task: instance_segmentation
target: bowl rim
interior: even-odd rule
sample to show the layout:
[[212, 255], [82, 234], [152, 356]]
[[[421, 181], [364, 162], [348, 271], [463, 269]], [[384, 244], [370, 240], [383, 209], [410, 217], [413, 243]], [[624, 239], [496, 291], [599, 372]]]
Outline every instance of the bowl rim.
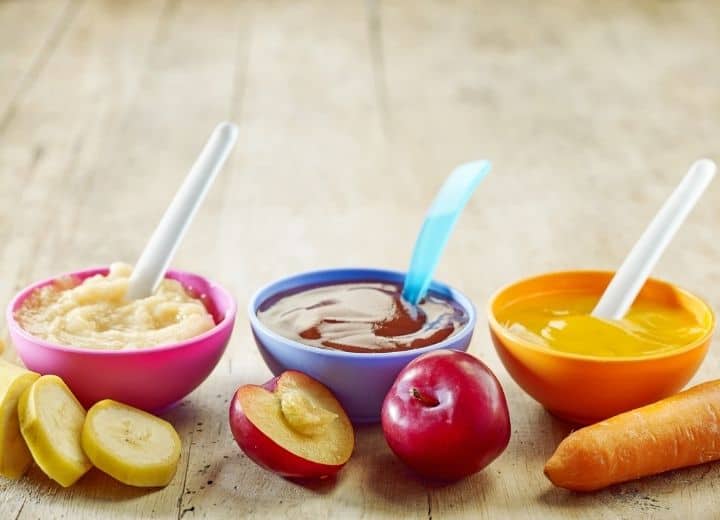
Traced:
[[70, 276], [80, 276], [84, 278], [109, 272], [109, 266], [96, 266], [49, 277], [33, 283], [18, 291], [8, 304], [6, 310], [6, 320], [9, 331], [38, 346], [49, 349], [75, 353], [105, 356], [120, 356], [148, 354], [176, 349], [181, 349], [214, 336], [232, 325], [237, 313], [237, 304], [233, 296], [227, 289], [204, 276], [193, 272], [175, 269], [168, 269], [165, 276], [172, 275], [182, 276], [187, 275], [201, 279], [210, 287], [220, 292], [227, 300], [229, 304], [224, 316], [215, 326], [199, 335], [177, 342], [132, 349], [94, 349], [77, 347], [50, 342], [29, 333], [18, 323], [14, 316], [15, 310], [34, 290], [50, 284], [61, 277]]
[[712, 307], [702, 298], [679, 286], [660, 278], [650, 277], [647, 280], [667, 286], [684, 295], [701, 303], [709, 314], [711, 322], [703, 336], [683, 347], [660, 353], [637, 356], [615, 357], [608, 357], [593, 355], [586, 355], [553, 350], [537, 345], [518, 335], [511, 332], [498, 322], [492, 310], [494, 303], [499, 296], [512, 287], [535, 280], [547, 277], [565, 275], [614, 275], [615, 271], [598, 269], [577, 269], [575, 270], [563, 270], [546, 272], [522, 278], [504, 285], [495, 291], [488, 300], [486, 306], [486, 312], [490, 328], [497, 334], [507, 337], [523, 348], [547, 355], [576, 360], [600, 363], [609, 363], [613, 364], [654, 360], [668, 358], [688, 352], [702, 346], [712, 337], [716, 326], [716, 316]]
[[[260, 287], [251, 297], [247, 307], [248, 317], [252, 328], [261, 331], [272, 339], [293, 348], [315, 354], [338, 358], [369, 359], [416, 357], [424, 353], [445, 348], [466, 336], [473, 334], [477, 320], [477, 311], [473, 302], [465, 294], [451, 286], [435, 280], [431, 282], [430, 288], [439, 291], [448, 292], [454, 302], [458, 303], [468, 314], [468, 321], [458, 332], [442, 341], [421, 348], [384, 352], [353, 352], [331, 349], [326, 349], [305, 344], [293, 339], [285, 337], [271, 330], [262, 323], [257, 316], [257, 307], [275, 294], [259, 298], [266, 292], [270, 291], [273, 287], [283, 283], [298, 281], [311, 276], [320, 276], [332, 273], [344, 273], [348, 275], [348, 280], [372, 280], [373, 275], [387, 275], [402, 280], [406, 272], [389, 269], [366, 267], [336, 267], [303, 271], [276, 279]], [[351, 278], [353, 272], [359, 278]]]

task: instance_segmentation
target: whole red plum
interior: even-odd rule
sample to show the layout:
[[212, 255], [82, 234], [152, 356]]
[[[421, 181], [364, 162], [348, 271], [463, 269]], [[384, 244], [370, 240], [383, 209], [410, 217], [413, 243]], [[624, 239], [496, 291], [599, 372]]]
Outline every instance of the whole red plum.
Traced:
[[510, 437], [510, 423], [506, 399], [501, 386], [491, 370], [481, 361], [468, 353], [451, 350], [437, 350], [423, 355], [410, 362], [399, 374], [384, 401], [381, 417], [384, 434], [392, 451], [414, 471], [427, 478], [450, 481], [459, 479], [480, 471], [498, 457], [508, 445]]

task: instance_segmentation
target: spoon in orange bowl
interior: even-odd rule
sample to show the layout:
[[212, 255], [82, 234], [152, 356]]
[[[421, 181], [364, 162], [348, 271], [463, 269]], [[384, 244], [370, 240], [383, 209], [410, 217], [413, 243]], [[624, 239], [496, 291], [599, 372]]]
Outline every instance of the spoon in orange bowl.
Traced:
[[623, 319], [664, 251], [677, 231], [699, 199], [715, 175], [716, 169], [715, 163], [708, 159], [700, 159], [693, 163], [689, 171], [661, 208], [630, 252], [612, 279], [592, 312], [592, 316], [612, 320]]
[[127, 299], [139, 299], [152, 295], [163, 278], [174, 255], [191, 222], [215, 177], [222, 167], [237, 139], [238, 130], [235, 124], [223, 122], [216, 127], [160, 221], [136, 263], [129, 281]]

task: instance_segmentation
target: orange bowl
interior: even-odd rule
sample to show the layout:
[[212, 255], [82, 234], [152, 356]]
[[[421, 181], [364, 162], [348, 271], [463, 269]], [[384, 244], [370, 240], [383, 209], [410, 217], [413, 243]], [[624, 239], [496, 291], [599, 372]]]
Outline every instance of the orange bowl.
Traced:
[[497, 320], [499, 312], [513, 302], [545, 293], [582, 292], [600, 297], [614, 273], [599, 271], [572, 271], [545, 274], [521, 280], [499, 290], [488, 302], [488, 315], [491, 337], [501, 361], [518, 385], [554, 415], [575, 423], [586, 424], [599, 421], [622, 412], [642, 406], [676, 393], [692, 378], [706, 355], [715, 325], [715, 316], [709, 305], [699, 298], [684, 290], [664, 281], [649, 279], [637, 298], [682, 307], [694, 314], [707, 331], [700, 339], [688, 345], [655, 355], [615, 358], [574, 354], [557, 351], [538, 345], [511, 332]]

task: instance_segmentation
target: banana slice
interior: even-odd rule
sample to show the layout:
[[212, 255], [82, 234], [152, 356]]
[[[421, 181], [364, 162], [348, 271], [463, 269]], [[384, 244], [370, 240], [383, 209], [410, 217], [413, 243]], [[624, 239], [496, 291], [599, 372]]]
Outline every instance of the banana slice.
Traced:
[[82, 445], [85, 452], [94, 465], [121, 482], [132, 486], [145, 487], [158, 487], [167, 485], [172, 479], [176, 471], [181, 449], [181, 444], [178, 434], [170, 423], [148, 413], [112, 400], [102, 400], [90, 408], [82, 431]]
[[18, 479], [26, 472], [32, 461], [31, 455], [20, 432], [17, 409], [20, 396], [40, 375], [0, 359], [0, 475], [13, 479]]
[[65, 487], [72, 485], [93, 466], [82, 450], [80, 443], [80, 435], [86, 412], [67, 386], [59, 377], [52, 375], [45, 375], [36, 380], [21, 396], [18, 405], [18, 413], [21, 433], [36, 463], [46, 475]]

